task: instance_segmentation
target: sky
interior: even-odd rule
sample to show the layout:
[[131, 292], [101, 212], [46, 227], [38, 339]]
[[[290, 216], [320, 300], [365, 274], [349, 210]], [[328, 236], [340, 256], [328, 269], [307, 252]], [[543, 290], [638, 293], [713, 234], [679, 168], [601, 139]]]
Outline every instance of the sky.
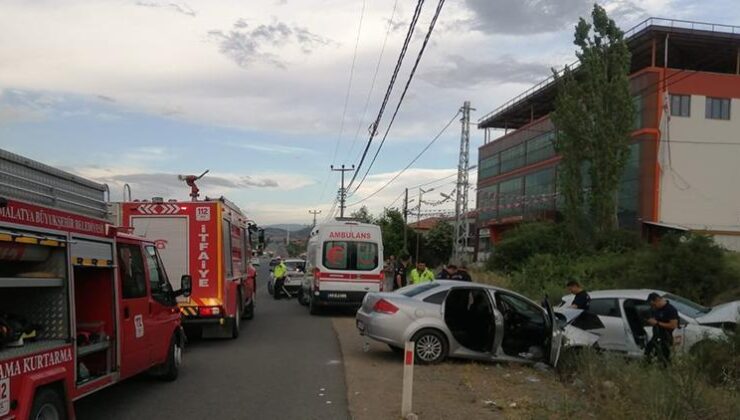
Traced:
[[[368, 139], [368, 128], [378, 113], [417, 2], [409, 0], [225, 0], [215, 1], [101, 0], [0, 0], [0, 147], [109, 185], [113, 201], [122, 199], [123, 184], [129, 183], [135, 198], [187, 198], [189, 190], [176, 176], [210, 171], [199, 185], [203, 195], [228, 197], [260, 224], [311, 223], [310, 209], [322, 210], [321, 219], [333, 213], [340, 173], [329, 171], [330, 165], [357, 164]], [[399, 205], [405, 187], [416, 197], [420, 183], [435, 190], [424, 195], [430, 211], [454, 208], [441, 195], [453, 192], [460, 142], [459, 110], [464, 101], [471, 100], [473, 122], [574, 59], [572, 33], [579, 16], [588, 16], [593, 0], [447, 0], [390, 133], [366, 179], [348, 199], [348, 213], [366, 204], [373, 214]], [[740, 25], [740, 11], [733, 0], [599, 0], [625, 30], [650, 16]], [[384, 133], [432, 18], [437, 1], [427, 0], [379, 128]], [[475, 165], [484, 134], [473, 126], [471, 133], [471, 165]], [[439, 132], [439, 138], [407, 171], [398, 175]], [[368, 151], [372, 158], [381, 140], [377, 137]], [[369, 159], [358, 174], [357, 186], [369, 164]]]

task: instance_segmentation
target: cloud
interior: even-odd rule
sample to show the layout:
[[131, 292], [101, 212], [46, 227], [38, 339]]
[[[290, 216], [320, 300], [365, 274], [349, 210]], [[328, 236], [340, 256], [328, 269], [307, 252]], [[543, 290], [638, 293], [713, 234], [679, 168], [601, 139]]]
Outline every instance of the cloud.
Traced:
[[0, 104], [0, 125], [5, 124], [20, 123], [39, 122], [46, 119], [46, 113], [35, 108], [24, 105], [14, 105]]
[[153, 8], [164, 8], [187, 16], [194, 17], [197, 15], [196, 11], [186, 4], [184, 3], [166, 2], [144, 1], [137, 1], [136, 4], [137, 6]]
[[314, 150], [301, 147], [280, 145], [272, 143], [258, 144], [244, 142], [229, 141], [225, 142], [220, 142], [220, 143], [231, 147], [255, 151], [279, 154], [313, 154], [318, 153]]
[[272, 52], [264, 51], [270, 48], [280, 47], [290, 44], [294, 44], [298, 46], [303, 54], [311, 54], [316, 48], [332, 44], [330, 40], [313, 33], [306, 28], [287, 24], [276, 20], [269, 24], [262, 24], [251, 29], [247, 21], [243, 19], [238, 19], [229, 31], [217, 30], [208, 31], [208, 37], [219, 45], [219, 51], [231, 59], [239, 66], [245, 68], [258, 61], [266, 62], [281, 68], [285, 68], [287, 64]]
[[471, 61], [459, 55], [450, 55], [443, 66], [436, 67], [420, 75], [421, 79], [438, 87], [447, 88], [469, 88], [493, 82], [501, 84], [506, 83], [532, 83], [545, 77], [548, 73], [549, 66], [541, 63], [520, 61], [509, 55], [501, 56], [494, 60]]
[[[491, 34], [510, 34], [521, 35], [554, 32], [574, 26], [578, 18], [589, 15], [593, 4], [594, 0], [465, 0], [468, 7], [473, 13], [474, 17], [471, 23], [474, 29]], [[646, 16], [646, 10], [633, 0], [602, 0], [597, 2], [605, 8], [613, 19], [619, 20], [632, 20]], [[647, 6], [651, 6], [651, 1], [647, 1]]]

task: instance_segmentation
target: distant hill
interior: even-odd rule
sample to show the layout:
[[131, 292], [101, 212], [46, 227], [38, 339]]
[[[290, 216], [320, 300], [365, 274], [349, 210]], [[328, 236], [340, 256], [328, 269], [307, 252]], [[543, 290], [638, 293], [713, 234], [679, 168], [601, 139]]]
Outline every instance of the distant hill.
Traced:
[[[265, 227], [265, 236], [270, 239], [273, 243], [280, 241], [285, 241], [287, 234], [285, 229], [272, 226]], [[297, 225], [299, 228], [295, 230], [290, 230], [291, 239], [306, 239], [310, 233], [311, 227], [309, 226], [303, 226]]]
[[266, 229], [268, 229], [272, 228], [278, 230], [283, 230], [283, 231], [287, 230], [292, 232], [301, 230], [306, 229], [306, 225], [302, 224], [275, 224], [273, 225], [268, 225], [267, 224]]

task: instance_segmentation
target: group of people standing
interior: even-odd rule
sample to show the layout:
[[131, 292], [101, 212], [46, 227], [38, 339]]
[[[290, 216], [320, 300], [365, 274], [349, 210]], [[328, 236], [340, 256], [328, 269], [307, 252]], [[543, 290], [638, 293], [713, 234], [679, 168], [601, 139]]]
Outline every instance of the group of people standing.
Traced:
[[401, 255], [397, 261], [394, 255], [391, 255], [385, 265], [386, 278], [390, 283], [386, 289], [389, 290], [396, 290], [410, 284], [419, 284], [433, 281], [439, 279], [466, 281], [472, 281], [471, 277], [467, 271], [465, 266], [459, 267], [453, 264], [448, 264], [437, 274], [427, 267], [426, 263], [422, 261], [417, 261], [415, 267], [412, 268], [411, 257], [408, 255]]

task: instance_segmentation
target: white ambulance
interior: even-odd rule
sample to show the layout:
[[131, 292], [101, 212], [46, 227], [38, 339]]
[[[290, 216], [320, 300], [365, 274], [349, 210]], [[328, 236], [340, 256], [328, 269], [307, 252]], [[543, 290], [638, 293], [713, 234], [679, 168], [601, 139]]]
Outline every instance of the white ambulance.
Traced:
[[299, 292], [299, 303], [308, 306], [312, 315], [319, 313], [321, 308], [329, 306], [360, 306], [366, 293], [383, 291], [384, 277], [382, 260], [383, 246], [380, 226], [363, 223], [348, 219], [339, 219], [319, 225], [312, 230], [308, 244], [306, 275], [303, 287]]

